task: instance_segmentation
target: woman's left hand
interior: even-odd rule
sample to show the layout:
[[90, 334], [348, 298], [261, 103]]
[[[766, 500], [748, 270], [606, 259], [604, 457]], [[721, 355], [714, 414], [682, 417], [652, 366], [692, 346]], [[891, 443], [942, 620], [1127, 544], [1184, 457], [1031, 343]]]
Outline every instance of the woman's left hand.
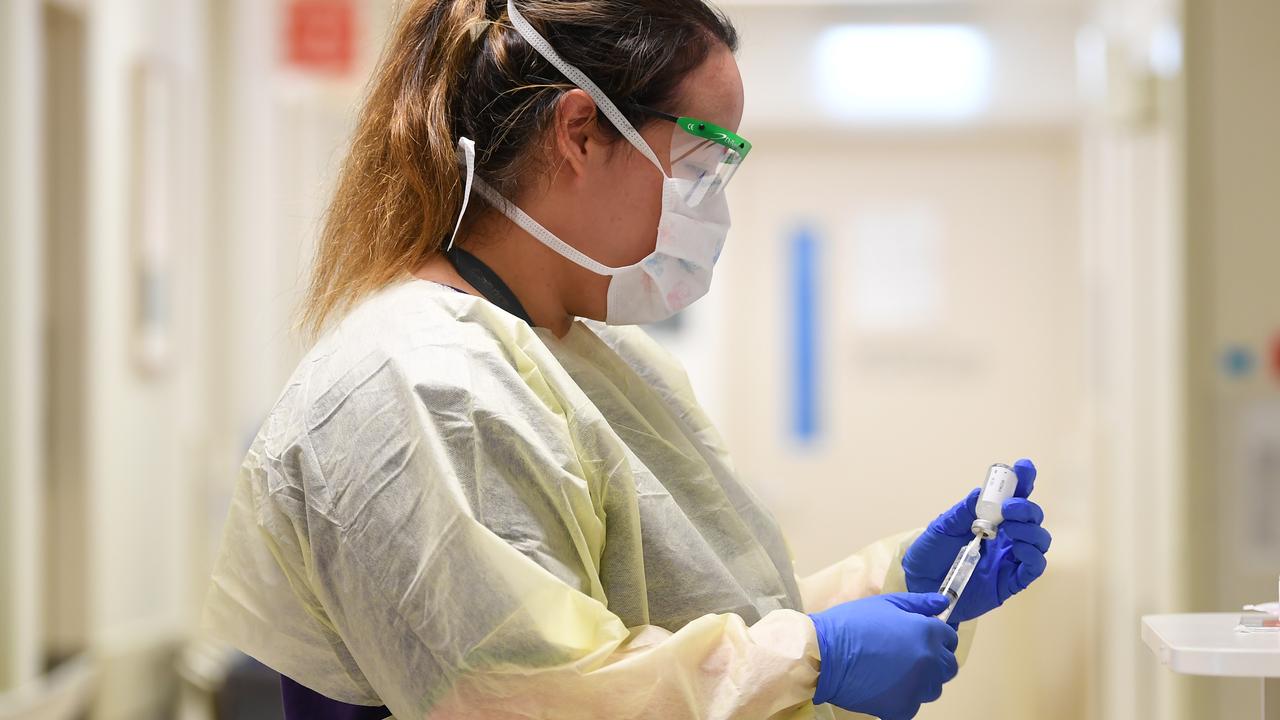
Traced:
[[[1043, 511], [1037, 504], [1027, 499], [1034, 486], [1036, 468], [1029, 459], [1021, 459], [1013, 466], [1019, 480], [1015, 496], [1002, 504], [1003, 520], [994, 539], [983, 541], [980, 561], [948, 620], [951, 625], [980, 616], [997, 607], [1042, 575], [1046, 568], [1045, 554], [1050, 548], [1051, 534], [1042, 527]], [[976, 517], [976, 504], [981, 488], [976, 488], [962, 501], [935, 519], [907, 551], [902, 562], [908, 589], [913, 592], [937, 592], [957, 555], [973, 538], [971, 526]]]

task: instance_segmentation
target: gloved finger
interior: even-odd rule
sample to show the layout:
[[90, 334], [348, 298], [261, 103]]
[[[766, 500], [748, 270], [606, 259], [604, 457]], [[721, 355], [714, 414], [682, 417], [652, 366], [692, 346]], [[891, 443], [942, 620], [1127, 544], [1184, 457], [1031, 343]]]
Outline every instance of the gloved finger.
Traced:
[[942, 696], [942, 683], [936, 683], [928, 685], [920, 697], [922, 704], [936, 701]]
[[1039, 525], [1023, 522], [1015, 522], [1007, 521], [1000, 525], [999, 532], [1013, 541], [1013, 545], [1024, 543], [1032, 545], [1042, 553], [1048, 552], [1052, 541], [1052, 536], [1048, 530]]
[[1002, 517], [1006, 520], [1012, 520], [1042, 524], [1044, 517], [1043, 509], [1036, 503], [1024, 498], [1010, 498], [1003, 502], [1001, 508]]
[[904, 611], [932, 617], [937, 615], [947, 608], [949, 602], [945, 595], [935, 593], [894, 593], [881, 596], [887, 601]]
[[956, 630], [947, 624], [940, 621], [936, 625], [932, 632], [931, 639], [942, 644], [950, 653], [954, 653], [958, 645], [958, 635]]
[[1017, 560], [1015, 575], [1015, 584], [1019, 589], [1024, 589], [1036, 579], [1042, 575], [1047, 567], [1047, 559], [1036, 548], [1024, 543], [1015, 543], [1012, 549], [1013, 554]]
[[1021, 458], [1012, 466], [1018, 479], [1018, 484], [1015, 492], [1015, 496], [1025, 498], [1029, 496], [1033, 490], [1037, 472], [1035, 465], [1029, 458]]
[[973, 521], [977, 518], [976, 511], [976, 504], [982, 488], [975, 488], [960, 502], [940, 515], [930, 524], [928, 531], [934, 532], [953, 537], [970, 537]]
[[948, 682], [956, 677], [959, 669], [958, 660], [954, 653], [948, 653], [942, 656], [943, 666], [943, 683]]
[[910, 720], [918, 714], [919, 708], [919, 703], [914, 703], [905, 707], [900, 714], [888, 715], [881, 716], [881, 720]]
[[1041, 567], [1047, 564], [1047, 560], [1044, 554], [1040, 549], [1029, 543], [1021, 542], [1016, 542], [1009, 547], [1017, 563], [1034, 567]]

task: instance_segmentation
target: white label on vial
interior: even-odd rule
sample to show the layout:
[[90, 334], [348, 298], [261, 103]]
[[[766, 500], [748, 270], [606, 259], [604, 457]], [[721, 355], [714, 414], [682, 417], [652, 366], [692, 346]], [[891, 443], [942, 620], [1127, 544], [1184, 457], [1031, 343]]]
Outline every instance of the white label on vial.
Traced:
[[982, 499], [991, 501], [997, 498], [1005, 499], [1012, 496], [1013, 492], [1012, 484], [1016, 479], [1016, 475], [1004, 467], [993, 467], [990, 471]]

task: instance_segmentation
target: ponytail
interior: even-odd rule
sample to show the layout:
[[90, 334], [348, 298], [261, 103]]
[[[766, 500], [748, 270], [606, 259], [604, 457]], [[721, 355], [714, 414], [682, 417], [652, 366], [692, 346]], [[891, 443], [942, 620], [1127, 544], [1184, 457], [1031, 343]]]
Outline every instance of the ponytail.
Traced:
[[383, 287], [439, 249], [440, 239], [461, 201], [451, 122], [457, 79], [463, 74], [471, 41], [470, 27], [484, 18], [484, 0], [429, 0], [409, 5], [379, 65], [357, 123], [349, 153], [343, 165], [315, 255], [308, 296], [300, 319], [301, 330], [311, 335], [318, 334], [330, 317], [347, 309], [359, 299]]

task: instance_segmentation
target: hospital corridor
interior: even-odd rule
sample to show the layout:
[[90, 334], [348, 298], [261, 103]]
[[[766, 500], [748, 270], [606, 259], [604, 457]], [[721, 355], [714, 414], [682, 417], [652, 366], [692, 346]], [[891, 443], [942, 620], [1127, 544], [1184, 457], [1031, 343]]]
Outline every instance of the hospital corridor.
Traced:
[[327, 720], [365, 718], [919, 718], [926, 720], [1278, 720], [1280, 704], [1280, 1], [1258, 0], [0, 0], [0, 720]]

